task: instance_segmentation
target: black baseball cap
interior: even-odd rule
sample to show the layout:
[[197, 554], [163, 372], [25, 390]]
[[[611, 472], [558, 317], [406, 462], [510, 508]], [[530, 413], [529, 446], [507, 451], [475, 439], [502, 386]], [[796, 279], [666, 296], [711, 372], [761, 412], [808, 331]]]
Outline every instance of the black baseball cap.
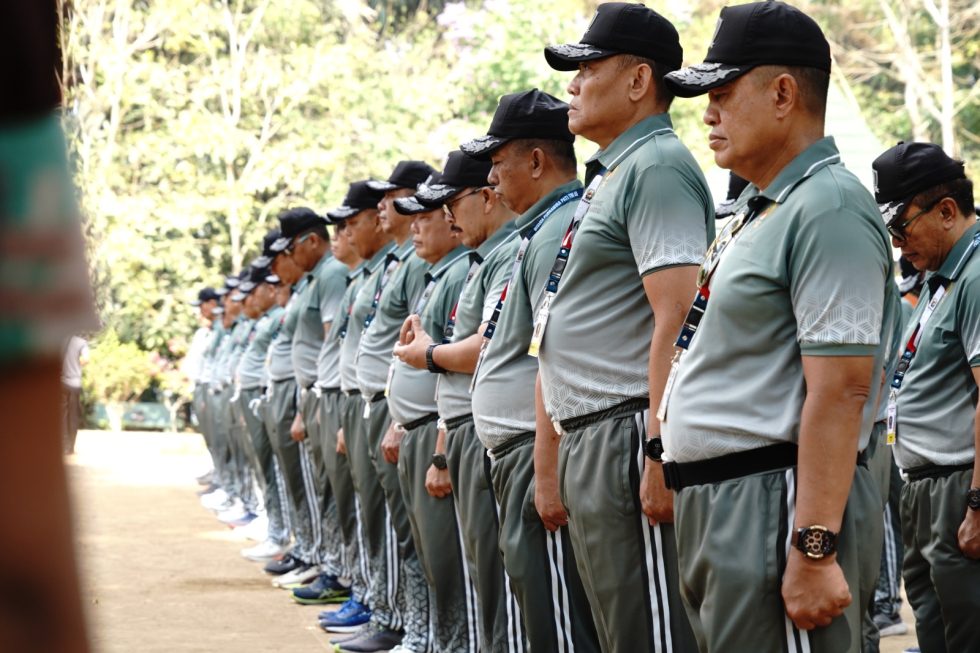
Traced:
[[683, 52], [677, 30], [670, 21], [653, 10], [639, 3], [609, 2], [598, 6], [590, 24], [579, 43], [548, 46], [544, 49], [545, 58], [552, 68], [562, 71], [576, 70], [581, 62], [604, 58], [618, 54], [631, 54], [653, 60], [675, 70], [682, 64]]
[[451, 198], [467, 188], [480, 188], [488, 185], [488, 178], [492, 165], [488, 159], [477, 159], [469, 156], [459, 149], [449, 154], [443, 171], [436, 176], [431, 183], [421, 185], [415, 194], [416, 200], [423, 205], [435, 208], [441, 205]]
[[918, 142], [906, 143], [902, 141], [880, 155], [872, 164], [874, 179], [875, 198], [886, 226], [898, 219], [914, 196], [937, 185], [947, 182], [966, 178], [963, 162], [952, 159], [937, 144]]
[[260, 256], [252, 261], [247, 269], [247, 277], [239, 283], [238, 291], [243, 294], [247, 294], [251, 292], [260, 284], [264, 282], [266, 277], [272, 274], [269, 264], [265, 262], [265, 257]]
[[489, 159], [495, 151], [511, 140], [518, 139], [540, 139], [573, 142], [575, 137], [568, 129], [568, 105], [554, 97], [535, 88], [524, 92], [504, 95], [500, 100], [486, 136], [482, 136], [460, 145], [460, 150], [471, 157]]
[[337, 208], [327, 212], [327, 219], [334, 224], [338, 224], [352, 217], [363, 210], [376, 208], [378, 204], [384, 196], [384, 190], [372, 188], [370, 179], [350, 183], [348, 191], [341, 206]]
[[237, 288], [240, 282], [239, 275], [230, 275], [225, 278], [223, 286], [214, 291], [220, 297]]
[[[396, 211], [400, 214], [405, 215], [415, 215], [430, 212], [436, 210], [442, 203], [431, 205], [422, 203], [416, 194], [411, 196], [402, 198], [396, 198], [393, 203]], [[427, 187], [424, 183], [418, 192]]]
[[398, 163], [387, 181], [370, 180], [366, 183], [371, 189], [386, 192], [398, 189], [408, 189], [415, 190], [419, 185], [436, 172], [434, 168], [423, 161], [405, 160]]
[[280, 237], [271, 244], [270, 249], [273, 253], [278, 254], [285, 250], [295, 237], [313, 229], [327, 224], [327, 219], [319, 215], [311, 209], [306, 207], [299, 207], [284, 211], [278, 217], [281, 233]]
[[260, 267], [265, 266], [270, 266], [277, 253], [272, 250], [272, 246], [281, 238], [281, 232], [279, 228], [272, 228], [263, 238], [262, 251], [260, 256], [255, 259], [251, 265]]
[[211, 287], [205, 287], [198, 292], [196, 300], [190, 302], [191, 305], [196, 307], [206, 302], [219, 299], [220, 295]]
[[721, 10], [713, 38], [703, 63], [671, 72], [664, 78], [668, 87], [678, 97], [692, 97], [701, 95], [714, 88], [730, 82], [760, 65], [780, 65], [816, 68], [829, 73], [831, 69], [831, 58], [829, 45], [821, 29], [813, 19], [800, 10], [783, 2], [769, 1], [726, 7]]

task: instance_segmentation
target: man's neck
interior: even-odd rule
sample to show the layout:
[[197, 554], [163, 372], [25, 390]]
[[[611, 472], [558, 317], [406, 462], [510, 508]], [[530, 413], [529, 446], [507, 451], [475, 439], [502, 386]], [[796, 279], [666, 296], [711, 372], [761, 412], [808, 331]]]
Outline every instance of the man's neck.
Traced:
[[617, 125], [606, 125], [607, 128], [605, 132], [594, 137], [585, 136], [590, 140], [594, 142], [599, 146], [600, 150], [604, 150], [613, 142], [623, 134], [644, 120], [653, 116], [666, 112], [666, 109], [659, 107], [648, 107], [643, 109], [639, 108], [630, 117], [626, 118]]
[[534, 190], [538, 191], [533, 197], [529, 196], [525, 199], [526, 205], [517, 213], [521, 214], [525, 213], [542, 199], [550, 194], [560, 187], [576, 180], [575, 173], [565, 173], [555, 172], [551, 174], [543, 176], [534, 186]]
[[402, 246], [410, 239], [411, 233], [410, 223], [407, 223], [403, 229], [400, 229], [398, 233], [392, 234], [392, 238], [396, 243], [398, 247]]

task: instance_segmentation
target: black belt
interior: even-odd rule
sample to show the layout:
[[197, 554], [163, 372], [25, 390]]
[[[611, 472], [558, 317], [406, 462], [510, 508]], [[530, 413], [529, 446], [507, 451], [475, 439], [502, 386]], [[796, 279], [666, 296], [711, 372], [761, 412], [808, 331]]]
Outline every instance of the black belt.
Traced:
[[444, 420], [446, 429], [448, 431], [453, 430], [468, 422], [473, 422], [473, 416], [471, 412], [470, 414], [460, 416]]
[[366, 397], [370, 403], [375, 403], [382, 400], [386, 398], [383, 390], [369, 397]]
[[496, 459], [505, 455], [525, 443], [534, 439], [536, 435], [535, 431], [529, 431], [520, 434], [500, 445], [489, 450], [489, 454], [492, 459]]
[[360, 396], [360, 391], [355, 389], [356, 390], [341, 390], [341, 391], [345, 396], [349, 398], [351, 397]]
[[320, 388], [321, 395], [332, 394], [339, 394], [342, 392], [340, 387], [330, 387], [328, 388]]
[[[796, 466], [798, 457], [798, 446], [794, 443], [786, 442], [700, 461], [684, 463], [664, 462], [663, 467], [666, 488], [677, 491], [695, 485], [711, 484]], [[867, 458], [864, 451], [857, 454], [856, 463], [867, 468]]]
[[601, 411], [582, 416], [570, 418], [560, 422], [563, 431], [569, 431], [576, 430], [582, 427], [597, 423], [609, 418], [636, 413], [649, 408], [649, 399], [644, 397], [639, 397], [626, 400], [616, 405]]
[[437, 413], [430, 413], [420, 418], [404, 424], [402, 426], [407, 432], [431, 422], [435, 421], [439, 418]]
[[904, 471], [910, 481], [917, 481], [927, 479], [937, 479], [947, 477], [954, 473], [973, 469], [975, 463], [972, 462], [959, 465], [927, 465], [909, 469]]

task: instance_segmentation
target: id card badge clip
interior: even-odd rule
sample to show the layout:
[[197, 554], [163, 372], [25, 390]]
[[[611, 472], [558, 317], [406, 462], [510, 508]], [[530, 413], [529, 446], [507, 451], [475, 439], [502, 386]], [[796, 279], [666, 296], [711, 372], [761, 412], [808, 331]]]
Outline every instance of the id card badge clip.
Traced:
[[897, 437], [897, 391], [892, 390], [889, 395], [887, 407], [886, 420], [886, 444], [890, 446], [895, 444]]
[[671, 363], [671, 367], [665, 385], [656, 415], [657, 419], [662, 422], [666, 421], [667, 411], [670, 396], [675, 382], [683, 352], [679, 349], [675, 354]]
[[371, 411], [371, 399], [368, 397], [363, 397], [365, 403], [362, 415], [362, 419], [366, 420], [369, 419]]
[[528, 351], [528, 355], [537, 358], [539, 354], [540, 347], [545, 329], [550, 315], [550, 304], [554, 293], [546, 292], [541, 305], [536, 314], [532, 336]]

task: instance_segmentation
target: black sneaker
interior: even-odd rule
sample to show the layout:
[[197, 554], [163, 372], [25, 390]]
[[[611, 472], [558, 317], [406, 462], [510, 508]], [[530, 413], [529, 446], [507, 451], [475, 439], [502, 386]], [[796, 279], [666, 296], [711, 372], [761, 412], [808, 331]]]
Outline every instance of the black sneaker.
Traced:
[[292, 571], [303, 565], [302, 561], [290, 553], [286, 553], [281, 559], [272, 561], [265, 565], [264, 570], [267, 574], [279, 576]]
[[388, 651], [402, 642], [403, 635], [401, 633], [387, 628], [382, 629], [378, 628], [373, 634], [364, 637], [351, 640], [335, 645], [335, 650], [341, 653], [373, 653], [381, 651]]
[[306, 605], [336, 603], [343, 603], [350, 598], [350, 589], [339, 583], [336, 577], [322, 572], [309, 586], [292, 589], [292, 598], [299, 603]]

